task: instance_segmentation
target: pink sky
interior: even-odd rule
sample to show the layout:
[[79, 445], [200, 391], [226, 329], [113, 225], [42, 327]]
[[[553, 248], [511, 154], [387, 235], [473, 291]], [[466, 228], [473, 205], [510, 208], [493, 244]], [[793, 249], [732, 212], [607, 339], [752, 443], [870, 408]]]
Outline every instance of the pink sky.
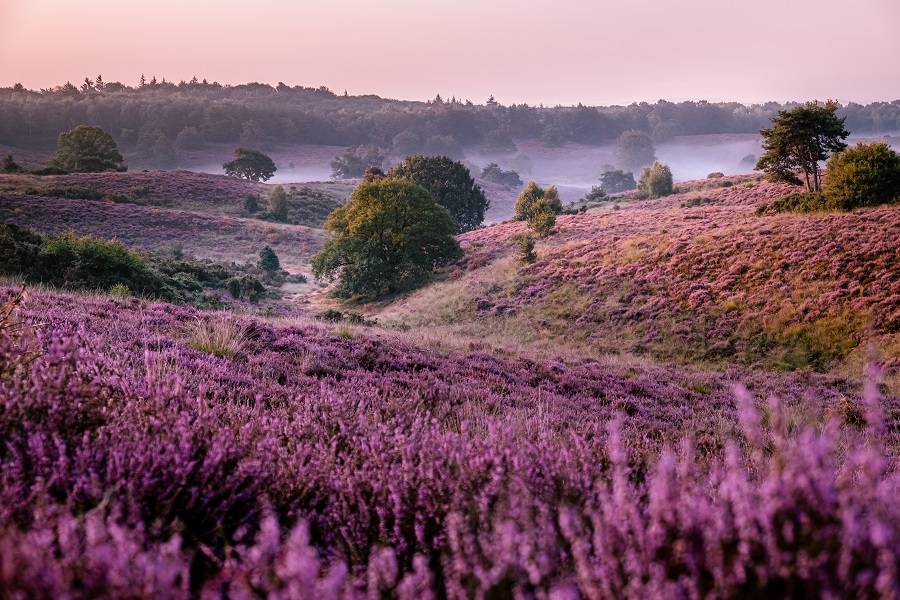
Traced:
[[439, 94], [483, 103], [491, 93], [502, 103], [610, 105], [661, 99], [702, 99], [750, 102], [833, 98], [845, 103], [900, 99], [900, 2], [896, 0], [497, 0], [308, 0], [302, 1], [260, 0], [0, 0], [0, 87], [20, 82], [32, 90], [97, 76], [135, 86], [141, 74], [176, 81], [196, 76], [231, 84], [254, 81], [318, 87], [323, 84], [336, 91], [422, 101]]

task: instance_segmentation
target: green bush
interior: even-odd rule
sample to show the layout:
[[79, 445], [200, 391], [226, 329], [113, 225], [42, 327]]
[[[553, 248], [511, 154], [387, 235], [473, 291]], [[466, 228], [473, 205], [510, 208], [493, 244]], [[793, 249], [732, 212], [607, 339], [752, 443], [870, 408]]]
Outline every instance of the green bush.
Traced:
[[511, 239], [516, 243], [517, 257], [519, 261], [525, 264], [534, 263], [537, 257], [534, 251], [535, 243], [531, 235], [525, 234], [517, 234]]
[[832, 156], [827, 163], [824, 192], [829, 205], [837, 209], [850, 210], [860, 207], [900, 202], [900, 156], [886, 144], [882, 142], [867, 144], [860, 142], [855, 146]]
[[669, 167], [656, 161], [651, 167], [644, 167], [642, 174], [638, 183], [638, 189], [649, 198], [657, 198], [667, 196], [673, 193], [673, 177]]
[[772, 214], [784, 212], [789, 212], [804, 213], [817, 212], [831, 209], [823, 193], [819, 192], [801, 192], [792, 194], [784, 198], [778, 199], [767, 205], [762, 205], [756, 209], [757, 214]]

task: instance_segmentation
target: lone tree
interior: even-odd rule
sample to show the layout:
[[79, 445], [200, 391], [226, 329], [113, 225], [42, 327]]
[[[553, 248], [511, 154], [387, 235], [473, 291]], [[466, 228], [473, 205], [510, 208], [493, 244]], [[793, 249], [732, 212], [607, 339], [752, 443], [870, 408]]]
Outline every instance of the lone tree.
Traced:
[[390, 178], [360, 184], [345, 205], [332, 212], [324, 224], [328, 237], [322, 249], [312, 260], [313, 273], [317, 279], [329, 281], [339, 278], [340, 282], [332, 294], [346, 298], [357, 296], [374, 297], [413, 288], [423, 284], [435, 268], [449, 263], [463, 256], [460, 247], [453, 237], [454, 223], [449, 211], [435, 202], [424, 188], [408, 180]]
[[858, 207], [900, 202], [900, 155], [883, 142], [876, 142], [867, 145], [861, 142], [855, 146], [835, 154], [828, 160], [824, 184], [824, 192], [828, 205], [845, 210], [851, 210]]
[[274, 251], [270, 246], [266, 245], [260, 252], [259, 266], [265, 271], [270, 274], [277, 272], [280, 268], [280, 263], [279, 259]]
[[529, 181], [525, 188], [518, 197], [515, 207], [514, 219], [518, 221], [529, 221], [534, 217], [536, 213], [550, 211], [555, 215], [562, 213], [562, 204], [555, 186], [551, 186], [545, 189], [541, 188], [535, 181]]
[[125, 172], [127, 168], [115, 142], [111, 135], [100, 128], [90, 126], [80, 125], [71, 130], [60, 134], [58, 138], [58, 152], [48, 160], [47, 166], [57, 168], [72, 172], [93, 172], [116, 171]]
[[235, 151], [235, 159], [223, 164], [226, 175], [239, 178], [247, 179], [253, 181], [266, 181], [272, 177], [277, 169], [271, 158], [265, 154], [259, 151], [243, 148], [237, 148]]
[[622, 133], [617, 140], [614, 147], [614, 155], [618, 165], [632, 171], [651, 164], [656, 160], [655, 149], [651, 137], [645, 133], [637, 130], [629, 130]]
[[445, 156], [423, 156], [408, 157], [388, 172], [387, 177], [407, 179], [425, 188], [436, 202], [448, 210], [455, 224], [456, 234], [473, 230], [482, 224], [485, 212], [489, 206], [489, 202], [480, 186], [476, 184], [469, 171], [461, 162], [455, 161]]
[[281, 221], [287, 220], [288, 214], [288, 197], [282, 185], [276, 185], [272, 190], [268, 198], [267, 207], [267, 211], [270, 216], [275, 219]]
[[638, 183], [638, 189], [642, 192], [649, 198], [657, 198], [667, 196], [673, 193], [673, 177], [669, 167], [656, 161], [651, 167], [644, 167], [642, 174]]
[[804, 183], [795, 172], [799, 170], [804, 174], [807, 191], [821, 191], [821, 173], [819, 163], [827, 159], [831, 153], [841, 151], [847, 147], [843, 141], [850, 133], [843, 128], [845, 118], [839, 118], [834, 114], [838, 107], [837, 101], [828, 100], [823, 107], [816, 101], [808, 102], [803, 106], [798, 106], [789, 111], [781, 111], [772, 120], [773, 128], [760, 130], [762, 136], [764, 153], [757, 163], [755, 169], [765, 171], [770, 181], [782, 181], [799, 185]]

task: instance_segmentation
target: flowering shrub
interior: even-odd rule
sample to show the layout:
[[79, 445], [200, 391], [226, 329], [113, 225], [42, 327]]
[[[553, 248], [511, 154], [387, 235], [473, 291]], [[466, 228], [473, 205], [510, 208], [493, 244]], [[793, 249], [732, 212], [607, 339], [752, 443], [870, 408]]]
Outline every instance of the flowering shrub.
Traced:
[[[0, 574], [0, 590], [13, 597], [242, 597], [254, 594], [288, 598], [567, 597], [614, 598], [723, 597], [890, 597], [900, 593], [900, 510], [896, 467], [899, 399], [879, 396], [875, 379], [864, 393], [827, 376], [700, 372], [681, 368], [626, 367], [620, 364], [499, 359], [481, 352], [432, 354], [391, 338], [342, 339], [314, 322], [281, 327], [244, 320], [246, 348], [229, 359], [191, 350], [181, 334], [196, 318], [212, 318], [191, 308], [39, 293], [17, 308], [33, 333], [25, 338], [0, 330]], [[782, 397], [759, 404], [749, 392], [732, 390], [739, 379], [759, 398]]]

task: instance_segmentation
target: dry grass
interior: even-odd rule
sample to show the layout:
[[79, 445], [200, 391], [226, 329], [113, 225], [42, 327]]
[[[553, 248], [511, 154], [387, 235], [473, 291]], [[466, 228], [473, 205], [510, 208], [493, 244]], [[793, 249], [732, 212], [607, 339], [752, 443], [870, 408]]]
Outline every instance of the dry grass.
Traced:
[[218, 316], [200, 317], [191, 325], [188, 332], [190, 340], [189, 344], [192, 349], [210, 354], [219, 358], [231, 358], [243, 350], [247, 343], [247, 331], [245, 326], [241, 324], [233, 317], [229, 315], [216, 315]]

